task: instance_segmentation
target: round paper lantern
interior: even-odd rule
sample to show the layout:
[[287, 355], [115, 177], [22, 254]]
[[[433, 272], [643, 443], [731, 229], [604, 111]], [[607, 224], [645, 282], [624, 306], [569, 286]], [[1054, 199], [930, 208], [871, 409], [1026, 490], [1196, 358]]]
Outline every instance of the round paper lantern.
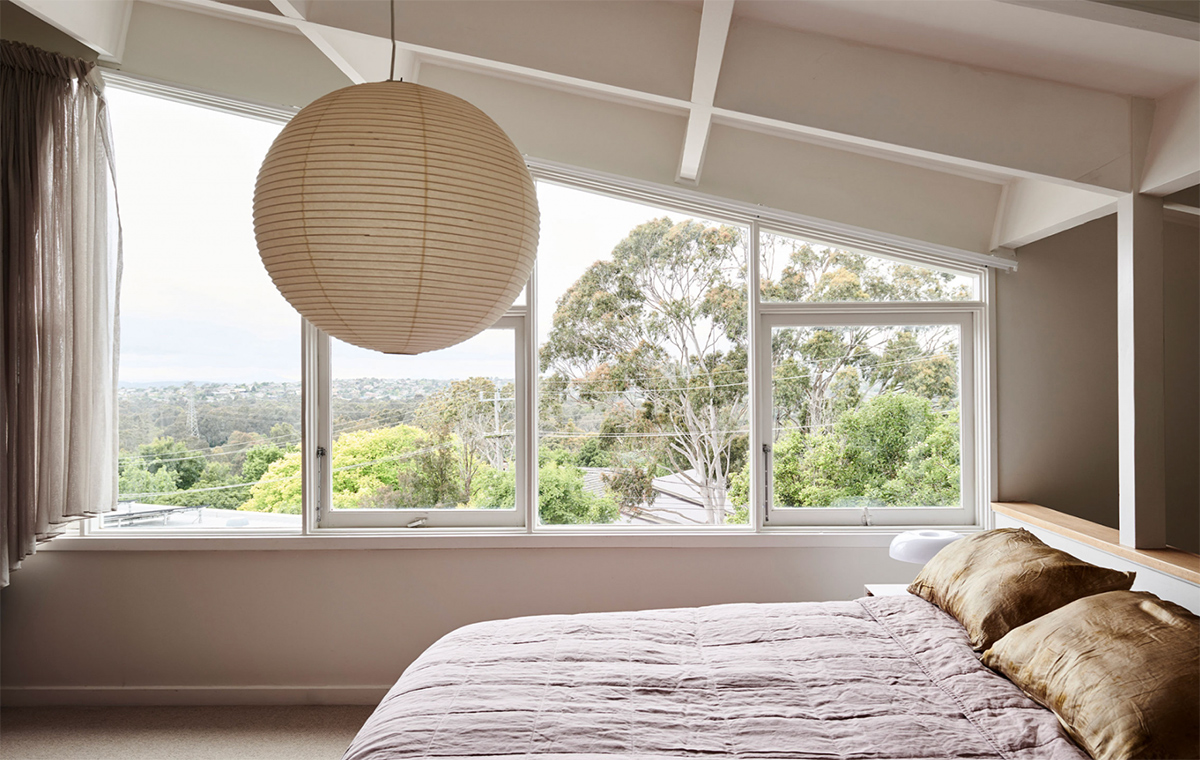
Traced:
[[538, 240], [539, 218], [534, 185], [522, 157], [506, 134], [482, 111], [458, 97], [418, 84], [391, 81], [356, 85], [324, 95], [300, 111], [279, 134], [261, 166], [254, 197], [254, 225], [260, 255], [272, 279], [286, 300], [315, 326], [347, 343], [392, 354], [415, 354], [455, 345], [492, 325], [513, 302], [530, 276]]

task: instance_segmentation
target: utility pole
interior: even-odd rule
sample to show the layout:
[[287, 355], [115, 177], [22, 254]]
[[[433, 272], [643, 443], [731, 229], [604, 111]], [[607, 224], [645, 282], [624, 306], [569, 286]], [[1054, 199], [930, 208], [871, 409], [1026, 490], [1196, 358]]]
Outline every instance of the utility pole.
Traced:
[[198, 422], [194, 396], [190, 393], [188, 397], [187, 416], [187, 423], [190, 438], [199, 438]]

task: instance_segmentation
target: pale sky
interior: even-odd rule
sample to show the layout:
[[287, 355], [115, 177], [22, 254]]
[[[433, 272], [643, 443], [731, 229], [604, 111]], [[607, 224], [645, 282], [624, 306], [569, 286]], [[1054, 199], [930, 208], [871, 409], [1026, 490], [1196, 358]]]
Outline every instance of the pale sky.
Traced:
[[[300, 379], [300, 318], [274, 287], [259, 258], [253, 235], [252, 198], [257, 169], [281, 126], [108, 87], [107, 94], [114, 134], [117, 184], [124, 241], [124, 269], [121, 300], [121, 382], [191, 381], [198, 382], [294, 381]], [[665, 212], [637, 204], [541, 183], [538, 190], [541, 219], [538, 272], [540, 286], [538, 331], [539, 343], [549, 332], [555, 301], [591, 263], [603, 258], [637, 225]], [[450, 349], [414, 357], [389, 356], [334, 342], [334, 378], [368, 377], [461, 379], [469, 376], [512, 377], [513, 340], [510, 331], [488, 332]]]

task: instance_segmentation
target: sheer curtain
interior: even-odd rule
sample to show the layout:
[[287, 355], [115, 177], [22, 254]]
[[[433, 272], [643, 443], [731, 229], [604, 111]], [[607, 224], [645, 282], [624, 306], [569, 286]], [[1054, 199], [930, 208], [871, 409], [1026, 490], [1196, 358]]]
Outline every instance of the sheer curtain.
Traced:
[[114, 508], [116, 496], [116, 384], [118, 333], [117, 308], [121, 252], [108, 125], [102, 89], [92, 64], [7, 41], [0, 42], [0, 236], [3, 242], [0, 319], [3, 344], [0, 353], [0, 431], [4, 432], [0, 463], [0, 588], [8, 584], [10, 571], [67, 522]]

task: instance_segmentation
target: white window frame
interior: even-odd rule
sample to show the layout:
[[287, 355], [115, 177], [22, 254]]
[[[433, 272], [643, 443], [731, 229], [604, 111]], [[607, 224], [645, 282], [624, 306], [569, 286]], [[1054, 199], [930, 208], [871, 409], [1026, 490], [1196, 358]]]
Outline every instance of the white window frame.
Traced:
[[[312, 531], [345, 529], [456, 528], [520, 528], [526, 526], [531, 480], [537, 474], [529, 466], [536, 407], [530, 380], [536, 373], [535, 352], [530, 344], [531, 308], [527, 297], [527, 304], [514, 306], [489, 329], [511, 330], [514, 334], [515, 438], [515, 504], [513, 509], [441, 509], [418, 508], [374, 509], [331, 509], [332, 499], [332, 472], [329, 468], [333, 450], [331, 418], [332, 373], [330, 337], [310, 324], [306, 330], [304, 350], [315, 357], [316, 369], [312, 379], [315, 383], [314, 409], [306, 409], [305, 421], [312, 420], [315, 433], [311, 438], [303, 431], [303, 466], [307, 485], [311, 484], [306, 474], [312, 473], [311, 490], [305, 489], [306, 521]], [[533, 293], [534, 284], [532, 276], [527, 293]], [[309, 491], [318, 498], [307, 499]], [[305, 374], [305, 384], [311, 379]]]
[[[762, 527], [850, 525], [974, 525], [983, 501], [979, 486], [979, 442], [976, 421], [979, 415], [978, 360], [979, 327], [985, 306], [982, 302], [879, 302], [841, 303], [774, 303], [762, 305], [756, 344], [758, 416], [752, 432], [751, 472], [760, 474], [756, 485], [752, 478], [752, 492], [760, 495]], [[858, 508], [780, 506], [774, 503], [773, 478], [767, 476], [774, 467], [772, 337], [776, 328], [870, 326], [946, 325], [959, 327], [960, 481], [960, 505], [956, 507], [933, 506]]]
[[[527, 289], [525, 303], [513, 306], [496, 326], [516, 331], [516, 510], [330, 510], [332, 477], [327, 470], [329, 456], [318, 457], [318, 448], [331, 452], [329, 339], [319, 330], [301, 319], [303, 510], [300, 530], [236, 529], [169, 531], [99, 527], [99, 519], [81, 522], [80, 534], [98, 548], [251, 548], [254, 541], [266, 548], [282, 548], [323, 535], [320, 545], [335, 549], [370, 545], [493, 546], [687, 546], [823, 545], [839, 530], [841, 545], [877, 545], [898, 527], [947, 523], [988, 527], [988, 504], [995, 491], [994, 309], [995, 277], [991, 267], [1015, 269], [1011, 259], [928, 243], [714, 196], [527, 157], [533, 179], [721, 221], [749, 230], [747, 265], [750, 294], [747, 302], [751, 437], [750, 525], [690, 527], [684, 526], [538, 525], [537, 493], [537, 418], [536, 269]], [[972, 356], [960, 362], [963, 430], [962, 434], [963, 504], [952, 521], [937, 520], [936, 508], [871, 510], [872, 527], [861, 529], [861, 511], [832, 508], [788, 509], [795, 519], [763, 509], [768, 486], [765, 475], [762, 414], [771, 415], [770, 330], [775, 326], [817, 324], [810, 320], [838, 317], [843, 325], [854, 314], [887, 319], [889, 324], [918, 324], [920, 315], [961, 321], [962, 350]], [[759, 236], [762, 229], [900, 262], [978, 276], [980, 302], [839, 303], [829, 304], [762, 303], [759, 285]], [[279, 123], [287, 122], [294, 110], [247, 103], [106, 71], [117, 85], [177, 101]], [[53, 542], [50, 548], [73, 549], [71, 542]], [[423, 530], [401, 530], [419, 522]]]

